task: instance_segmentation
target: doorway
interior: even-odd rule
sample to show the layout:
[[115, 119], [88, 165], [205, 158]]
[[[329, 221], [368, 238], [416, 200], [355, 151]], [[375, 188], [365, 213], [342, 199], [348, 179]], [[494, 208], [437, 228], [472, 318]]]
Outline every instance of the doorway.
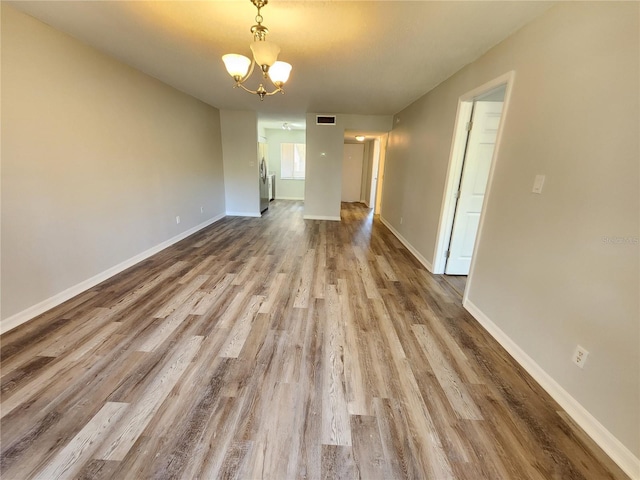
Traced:
[[454, 210], [454, 219], [445, 264], [445, 274], [452, 275], [468, 275], [486, 190], [487, 183], [503, 106], [504, 94], [504, 87], [492, 94], [495, 100], [474, 99], [472, 107], [472, 113], [467, 128], [468, 132], [461, 177], [456, 197], [456, 206]]
[[[371, 215], [380, 213], [386, 151], [388, 132], [370, 131], [361, 131], [345, 130], [342, 170], [342, 183], [341, 202], [352, 202], [356, 201], [362, 203], [371, 209]], [[360, 171], [360, 179], [357, 178]]]
[[498, 150], [513, 79], [513, 71], [460, 97], [447, 178], [434, 257], [433, 273], [452, 275], [444, 279], [459, 286], [466, 291], [473, 270], [473, 257], [481, 232], [483, 211], [490, 188], [494, 165]]

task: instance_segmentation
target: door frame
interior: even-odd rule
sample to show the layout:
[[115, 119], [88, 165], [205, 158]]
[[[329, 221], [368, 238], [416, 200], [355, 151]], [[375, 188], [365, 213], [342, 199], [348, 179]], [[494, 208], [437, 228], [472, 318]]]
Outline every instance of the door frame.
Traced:
[[[475, 253], [482, 234], [486, 208], [490, 197], [496, 161], [499, 155], [505, 122], [509, 109], [509, 105], [515, 77], [515, 71], [510, 71], [466, 93], [459, 97], [449, 161], [442, 202], [435, 249], [432, 274], [444, 274], [446, 262], [446, 253], [450, 242], [456, 206], [456, 193], [460, 184], [468, 135], [467, 124], [470, 120], [473, 104], [476, 99], [502, 86], [506, 86], [502, 113], [497, 135], [488, 178], [483, 207], [480, 217], [467, 284], [469, 286], [473, 272], [476, 258]], [[466, 299], [467, 287], [463, 298]]]
[[386, 164], [386, 155], [388, 143], [389, 133], [385, 133], [384, 135], [380, 135], [378, 138], [380, 142], [379, 156], [377, 176], [377, 182], [373, 210], [374, 208], [374, 214], [380, 214], [382, 201], [382, 196], [384, 176]]

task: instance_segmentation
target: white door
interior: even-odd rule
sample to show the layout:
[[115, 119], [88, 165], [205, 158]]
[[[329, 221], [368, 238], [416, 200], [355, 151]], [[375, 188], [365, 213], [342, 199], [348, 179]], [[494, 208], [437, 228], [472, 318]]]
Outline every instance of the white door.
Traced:
[[386, 151], [388, 140], [388, 134], [386, 134], [381, 138], [380, 147], [378, 174], [376, 192], [375, 206], [374, 211], [375, 214], [380, 214], [381, 205], [382, 199], [382, 189], [384, 176], [385, 166]]
[[344, 144], [344, 152], [342, 168], [342, 188], [341, 201], [346, 202], [359, 202], [361, 197], [362, 173], [364, 154], [364, 144]]
[[474, 106], [472, 118], [472, 126], [469, 136], [465, 156], [463, 170], [453, 226], [448, 257], [445, 269], [445, 274], [458, 275], [468, 275], [481, 213], [499, 125], [503, 102], [491, 102], [477, 101]]
[[381, 143], [379, 138], [374, 139], [374, 145], [373, 160], [371, 172], [371, 176], [370, 197], [368, 200], [368, 206], [371, 208], [375, 208], [378, 181], [379, 169], [380, 151], [380, 147]]

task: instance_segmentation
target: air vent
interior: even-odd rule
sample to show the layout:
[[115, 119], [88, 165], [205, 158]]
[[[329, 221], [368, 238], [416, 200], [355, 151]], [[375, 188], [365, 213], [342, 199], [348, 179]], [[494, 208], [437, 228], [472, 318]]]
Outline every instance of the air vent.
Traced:
[[316, 124], [319, 125], [335, 125], [336, 123], [336, 116], [334, 115], [317, 115], [316, 118]]

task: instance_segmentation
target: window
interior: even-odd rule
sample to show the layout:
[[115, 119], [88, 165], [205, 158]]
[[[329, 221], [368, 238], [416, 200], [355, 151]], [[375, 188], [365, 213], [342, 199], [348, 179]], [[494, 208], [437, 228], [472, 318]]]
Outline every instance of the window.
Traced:
[[297, 143], [281, 143], [281, 179], [305, 179], [305, 163], [306, 145]]

